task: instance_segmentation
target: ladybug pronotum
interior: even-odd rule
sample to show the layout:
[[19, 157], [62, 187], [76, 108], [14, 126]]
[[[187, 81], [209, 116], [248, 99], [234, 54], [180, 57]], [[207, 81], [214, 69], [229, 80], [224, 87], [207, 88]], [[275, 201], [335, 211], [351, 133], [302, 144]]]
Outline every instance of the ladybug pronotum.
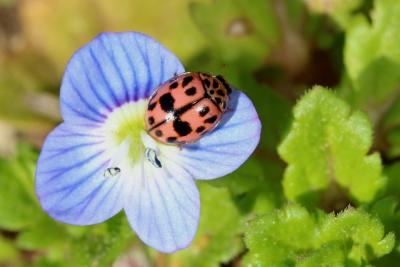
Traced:
[[146, 112], [145, 120], [147, 132], [155, 139], [164, 143], [181, 145], [196, 142], [203, 136], [215, 128], [221, 120], [222, 116], [226, 110], [231, 89], [222, 76], [214, 76], [206, 73], [196, 72], [186, 72], [176, 76], [164, 83], [157, 88], [150, 98]]

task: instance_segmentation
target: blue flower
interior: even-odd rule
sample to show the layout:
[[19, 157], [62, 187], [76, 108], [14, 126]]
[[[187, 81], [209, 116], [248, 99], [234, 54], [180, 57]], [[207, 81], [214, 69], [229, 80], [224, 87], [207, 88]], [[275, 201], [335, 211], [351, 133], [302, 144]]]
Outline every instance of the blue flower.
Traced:
[[[172, 53], [153, 39], [140, 33], [127, 32], [123, 33], [103, 33], [75, 53], [68, 64], [62, 81], [60, 101], [63, 122], [48, 135], [41, 152], [36, 171], [36, 193], [44, 210], [56, 220], [73, 225], [89, 225], [101, 223], [124, 209], [132, 228], [144, 243], [160, 251], [169, 253], [187, 247], [193, 239], [197, 229], [200, 211], [199, 193], [194, 180], [210, 180], [229, 174], [240, 166], [253, 152], [259, 141], [261, 125], [254, 107], [246, 95], [236, 90], [232, 92], [229, 107], [218, 127], [196, 143], [180, 147], [158, 143], [145, 132], [144, 115], [148, 99], [155, 88], [175, 75], [184, 72], [182, 64]], [[153, 160], [159, 161], [161, 168], [155, 165]]]

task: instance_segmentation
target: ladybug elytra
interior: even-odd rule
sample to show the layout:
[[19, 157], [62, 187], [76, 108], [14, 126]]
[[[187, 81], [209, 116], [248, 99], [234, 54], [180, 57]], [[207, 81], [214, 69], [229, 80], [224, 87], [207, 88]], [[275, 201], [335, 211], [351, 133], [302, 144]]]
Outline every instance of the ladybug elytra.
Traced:
[[196, 142], [203, 136], [215, 128], [221, 120], [222, 116], [226, 110], [231, 89], [222, 76], [219, 75], [215, 76], [205, 73], [199, 72], [187, 72], [180, 74], [160, 85], [154, 92], [150, 98], [145, 117], [146, 129], [150, 136], [159, 141], [164, 143], [181, 145]]

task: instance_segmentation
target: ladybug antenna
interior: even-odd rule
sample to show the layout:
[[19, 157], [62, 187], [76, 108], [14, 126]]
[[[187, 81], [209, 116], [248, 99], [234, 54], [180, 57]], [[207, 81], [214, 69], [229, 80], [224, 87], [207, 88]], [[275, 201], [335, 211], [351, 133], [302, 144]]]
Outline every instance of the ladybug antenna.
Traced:
[[230, 86], [223, 77], [222, 75], [217, 75], [216, 77], [224, 86], [227, 90], [228, 94], [231, 94], [232, 90]]

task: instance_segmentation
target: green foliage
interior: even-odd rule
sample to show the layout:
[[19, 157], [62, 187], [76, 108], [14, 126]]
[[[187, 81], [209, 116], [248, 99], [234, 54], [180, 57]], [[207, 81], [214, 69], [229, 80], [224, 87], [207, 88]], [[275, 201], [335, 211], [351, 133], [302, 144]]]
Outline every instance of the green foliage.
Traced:
[[398, 15], [400, 11], [400, 2], [393, 0], [380, 0], [374, 2], [374, 9], [371, 14], [372, 20], [371, 24], [365, 15], [361, 14], [354, 16], [346, 29], [346, 38], [344, 54], [344, 62], [353, 87], [350, 99], [357, 106], [365, 108], [371, 113], [372, 118], [379, 117], [381, 109], [376, 106], [380, 106], [384, 108], [394, 100], [398, 95], [398, 87], [400, 83], [400, 48], [398, 44], [400, 41], [400, 23], [398, 19]]
[[[125, 251], [128, 244], [129, 239], [132, 235], [124, 214], [121, 213], [103, 224], [91, 227], [89, 229], [75, 229], [69, 241], [69, 252], [66, 256], [68, 259], [68, 264], [72, 266], [109, 266], [121, 252]], [[78, 233], [74, 232], [78, 230]]]
[[311, 11], [316, 13], [327, 14], [340, 26], [343, 28], [346, 28], [350, 26], [352, 19], [353, 12], [360, 7], [363, 1], [361, 0], [338, 0], [334, 1], [326, 2], [315, 0], [311, 0], [307, 2], [307, 3]]
[[13, 264], [17, 264], [18, 260], [18, 251], [10, 240], [5, 239], [7, 238], [0, 237], [0, 262], [11, 265]]
[[280, 166], [273, 162], [269, 161], [264, 161], [263, 164], [259, 161], [253, 158], [247, 161], [239, 170], [220, 179], [211, 182], [212, 184], [218, 186], [228, 188], [231, 194], [232, 199], [240, 210], [243, 215], [257, 213], [262, 213], [270, 211], [279, 206], [283, 203], [282, 190], [279, 179], [282, 174], [283, 170]]
[[20, 153], [15, 157], [9, 160], [0, 160], [0, 227], [7, 230], [20, 230], [33, 225], [41, 212], [35, 195], [33, 191], [33, 175], [37, 156], [28, 146], [20, 146]]
[[[114, 266], [147, 266], [198, 267], [241, 266], [312, 267], [397, 266], [400, 261], [400, 162], [400, 5], [399, 0], [253, 0], [198, 0], [142, 1], [116, 0], [80, 1], [44, 0], [28, 1], [0, 0], [0, 266], [26, 267]], [[57, 101], [61, 77], [67, 60], [76, 49], [102, 31], [129, 31], [140, 31], [152, 36], [177, 54], [189, 71], [204, 71], [223, 75], [229, 83], [247, 94], [254, 103], [263, 126], [260, 144], [252, 157], [236, 171], [218, 180], [197, 182], [201, 193], [201, 216], [198, 232], [191, 246], [172, 255], [164, 255], [146, 247], [132, 232], [123, 213], [99, 225], [78, 227], [61, 224], [48, 217], [39, 206], [34, 190], [34, 171], [39, 149], [45, 135], [60, 119]], [[1, 147], [16, 141], [20, 143], [14, 151]]]
[[400, 155], [400, 133], [399, 128], [400, 124], [398, 120], [400, 101], [400, 48], [398, 44], [400, 41], [400, 24], [397, 17], [400, 10], [400, 2], [393, 0], [374, 1], [374, 8], [371, 12], [371, 22], [368, 21], [368, 17], [364, 14], [359, 14], [353, 17], [350, 23], [346, 29], [346, 38], [344, 52], [344, 61], [349, 79], [343, 86], [341, 93], [354, 107], [361, 108], [366, 111], [374, 124], [381, 128], [379, 132], [386, 136], [379, 136], [383, 145], [386, 143], [390, 145], [385, 148], [388, 157], [395, 157]]
[[[393, 231], [397, 237], [400, 235], [400, 214], [398, 210], [399, 199], [395, 197], [391, 196], [382, 199], [375, 203], [370, 209], [371, 213], [377, 216], [381, 220], [385, 227], [389, 231]], [[395, 248], [392, 253], [385, 256], [377, 260], [374, 264], [377, 266], [396, 266], [400, 260], [400, 244], [397, 238]]]
[[[199, 183], [200, 188], [202, 208], [201, 212], [200, 225], [195, 239], [192, 245], [187, 249], [177, 253], [171, 257], [172, 265], [177, 266], [210, 267], [217, 266], [221, 263], [227, 262], [238, 253], [243, 247], [240, 237], [241, 227], [241, 219], [239, 211], [232, 202], [229, 193], [227, 189], [214, 187], [205, 183]], [[223, 216], [220, 215], [223, 210]]]
[[327, 215], [321, 212], [310, 213], [305, 209], [296, 205], [291, 205], [279, 210], [265, 215], [250, 222], [246, 232], [245, 241], [249, 251], [245, 259], [245, 266], [348, 266], [364, 266], [373, 260], [389, 253], [393, 248], [395, 239], [393, 233], [385, 234], [382, 224], [375, 218], [361, 210], [348, 209], [336, 216], [332, 214]]
[[[249, 6], [248, 1], [242, 0], [222, 0], [209, 3], [193, 3], [192, 8], [193, 19], [198, 25], [201, 30], [209, 39], [215, 53], [214, 56], [219, 57], [224, 62], [231, 62], [241, 58], [243, 64], [249, 65], [250, 67], [259, 65], [263, 59], [267, 56], [270, 51], [270, 47], [276, 42], [278, 37], [277, 25], [270, 2], [261, 0], [254, 0]], [[225, 48], [230, 46], [230, 50]]]
[[316, 86], [298, 102], [294, 109], [294, 119], [291, 129], [279, 147], [280, 156], [289, 164], [285, 172], [283, 183], [285, 194], [288, 199], [303, 202], [309, 200], [317, 200], [322, 190], [330, 190], [334, 183], [347, 190], [352, 198], [359, 202], [367, 202], [372, 200], [385, 184], [385, 178], [382, 174], [382, 167], [380, 158], [377, 153], [367, 155], [372, 143], [372, 128], [365, 115], [356, 111], [352, 111], [348, 105], [328, 90]]
[[391, 158], [398, 157], [400, 156], [400, 96], [394, 102], [387, 110], [381, 124], [382, 129], [381, 132], [385, 133], [385, 141], [388, 147], [387, 156]]

